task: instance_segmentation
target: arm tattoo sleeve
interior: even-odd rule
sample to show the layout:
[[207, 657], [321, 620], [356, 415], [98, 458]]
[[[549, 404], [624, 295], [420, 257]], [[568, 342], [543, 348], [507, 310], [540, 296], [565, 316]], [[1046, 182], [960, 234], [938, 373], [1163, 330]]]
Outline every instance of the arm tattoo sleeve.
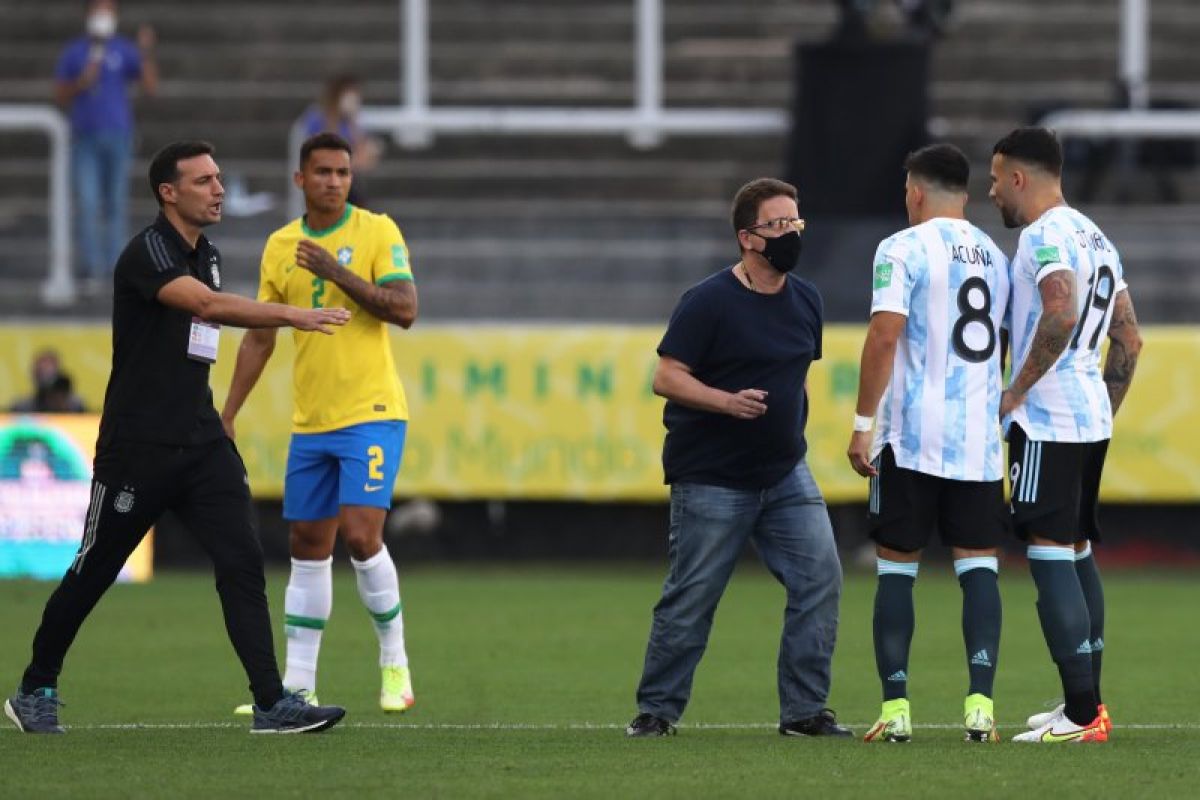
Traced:
[[1123, 291], [1117, 296], [1109, 329], [1110, 344], [1103, 370], [1103, 379], [1106, 385], [1113, 413], [1115, 414], [1122, 402], [1130, 386], [1136, 366], [1142, 343], [1133, 306], [1128, 291]]
[[1024, 395], [1057, 361], [1066, 348], [1077, 319], [1076, 280], [1073, 271], [1060, 270], [1045, 277], [1039, 284], [1043, 308], [1028, 356], [1020, 372], [1013, 380], [1010, 388], [1018, 395]]
[[361, 278], [347, 269], [341, 269], [333, 279], [334, 283], [359, 304], [367, 312], [381, 320], [409, 328], [415, 319], [417, 311], [417, 299], [416, 288], [412, 281], [402, 280], [393, 281], [385, 286], [377, 286]]

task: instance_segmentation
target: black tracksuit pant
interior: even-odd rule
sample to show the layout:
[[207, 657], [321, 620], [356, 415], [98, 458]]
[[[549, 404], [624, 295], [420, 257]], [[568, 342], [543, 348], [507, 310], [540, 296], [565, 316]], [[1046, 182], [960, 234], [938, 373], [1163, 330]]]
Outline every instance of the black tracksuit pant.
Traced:
[[263, 555], [257, 532], [244, 465], [232, 442], [224, 438], [201, 445], [185, 447], [121, 442], [104, 449], [97, 455], [91, 500], [82, 539], [76, 558], [47, 603], [33, 643], [33, 658], [22, 679], [22, 691], [56, 686], [64, 658], [82, 623], [118, 575], [125, 562], [153, 524], [168, 510], [173, 511], [211, 557], [228, 635], [250, 681], [250, 689], [259, 708], [270, 708], [283, 694], [275, 655], [265, 585]]

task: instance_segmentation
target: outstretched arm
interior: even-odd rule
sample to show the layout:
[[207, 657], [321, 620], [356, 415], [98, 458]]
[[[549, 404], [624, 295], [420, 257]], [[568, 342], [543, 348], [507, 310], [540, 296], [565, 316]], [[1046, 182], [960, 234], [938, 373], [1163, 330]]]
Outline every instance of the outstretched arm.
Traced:
[[236, 295], [214, 292], [194, 277], [182, 276], [169, 281], [158, 290], [156, 298], [164, 304], [190, 313], [204, 320], [246, 328], [275, 328], [289, 326], [301, 330], [332, 334], [334, 326], [344, 325], [351, 317], [347, 309], [302, 309], [278, 303], [263, 303]]
[[1123, 290], [1117, 295], [1108, 333], [1110, 342], [1103, 370], [1103, 379], [1106, 384], [1113, 415], [1115, 415], [1130, 386], [1143, 343], [1139, 330], [1132, 302], [1128, 290]]
[[1005, 416], [1022, 403], [1027, 393], [1056, 362], [1068, 345], [1072, 332], [1078, 320], [1077, 299], [1077, 283], [1073, 271], [1061, 269], [1044, 277], [1038, 286], [1043, 308], [1028, 355], [1023, 364], [1019, 374], [1015, 376], [1007, 390], [1002, 395], [1000, 413]]

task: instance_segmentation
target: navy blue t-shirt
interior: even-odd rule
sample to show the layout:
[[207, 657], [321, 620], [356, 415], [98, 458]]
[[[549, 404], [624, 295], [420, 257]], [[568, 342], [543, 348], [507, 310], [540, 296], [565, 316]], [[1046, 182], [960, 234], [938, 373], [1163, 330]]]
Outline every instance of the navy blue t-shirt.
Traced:
[[822, 328], [822, 301], [813, 284], [789, 274], [782, 290], [774, 294], [755, 293], [741, 284], [728, 267], [686, 291], [673, 313], [657, 353], [678, 360], [690, 368], [694, 377], [709, 386], [731, 392], [752, 388], [766, 391], [767, 412], [753, 421], [691, 408], [668, 400], [663, 415], [667, 433], [663, 454], [665, 483], [690, 482], [742, 489], [764, 489], [781, 481], [807, 452], [804, 431], [808, 413], [805, 380], [811, 362], [821, 358]]

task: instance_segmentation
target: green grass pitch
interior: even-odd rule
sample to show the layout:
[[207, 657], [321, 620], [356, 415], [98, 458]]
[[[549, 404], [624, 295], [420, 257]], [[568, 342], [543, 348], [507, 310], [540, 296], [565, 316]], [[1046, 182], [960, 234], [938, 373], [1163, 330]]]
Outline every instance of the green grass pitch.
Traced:
[[[246, 699], [244, 678], [225, 639], [211, 578], [201, 573], [163, 573], [147, 586], [116, 586], [101, 602], [69, 655], [61, 687], [66, 737], [21, 736], [12, 727], [0, 733], [0, 797], [617, 797], [776, 797], [808, 795], [840, 797], [1195, 797], [1200, 763], [1192, 746], [1200, 728], [1196, 575], [1106, 572], [1108, 611], [1105, 696], [1118, 728], [1109, 744], [1096, 746], [966, 745], [958, 728], [966, 682], [957, 585], [948, 566], [929, 564], [916, 584], [917, 628], [910, 668], [916, 740], [904, 746], [786, 738], [776, 735], [775, 656], [783, 604], [782, 590], [755, 565], [743, 564], [724, 599], [677, 738], [627, 741], [621, 730], [634, 713], [633, 694], [663, 568], [644, 566], [466, 568], [422, 567], [401, 572], [417, 706], [401, 718], [378, 711], [376, 645], [368, 617], [357, 600], [350, 566], [336, 564], [335, 605], [321, 657], [320, 697], [350, 709], [343, 725], [319, 736], [253, 737], [228, 712]], [[1057, 679], [1042, 642], [1027, 571], [1014, 564], [1002, 570], [1005, 620], [996, 691], [997, 711], [1005, 741], [1057, 694]], [[831, 705], [861, 735], [878, 712], [879, 693], [869, 633], [874, 577], [855, 573], [846, 579]], [[0, 583], [0, 685], [11, 691], [27, 658], [29, 642], [50, 584]], [[280, 619], [284, 573], [269, 578], [274, 618]]]

